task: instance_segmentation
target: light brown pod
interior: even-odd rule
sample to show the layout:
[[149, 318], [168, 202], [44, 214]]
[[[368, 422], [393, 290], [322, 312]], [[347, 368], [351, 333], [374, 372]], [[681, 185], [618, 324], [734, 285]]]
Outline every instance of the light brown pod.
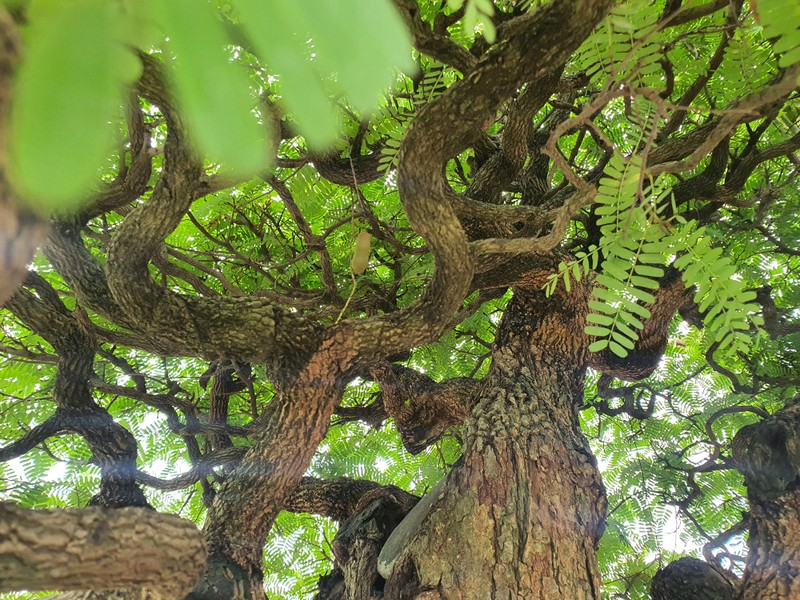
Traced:
[[352, 271], [355, 275], [359, 275], [365, 271], [368, 265], [369, 261], [371, 238], [371, 234], [367, 232], [360, 232], [356, 239], [353, 255], [350, 262]]

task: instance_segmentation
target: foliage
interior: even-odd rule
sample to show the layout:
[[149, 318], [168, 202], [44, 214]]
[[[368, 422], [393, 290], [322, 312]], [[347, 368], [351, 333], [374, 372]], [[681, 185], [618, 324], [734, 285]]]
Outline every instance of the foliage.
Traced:
[[[799, 62], [800, 12], [780, 0], [753, 0], [732, 16], [727, 7], [674, 26], [664, 14], [666, 3], [632, 0], [618, 5], [568, 61], [563, 74], [583, 83], [557, 90], [527, 121], [533, 127], [524, 164], [495, 200], [500, 207], [558, 210], [575, 179], [591, 183], [596, 194], [572, 215], [551, 268], [542, 278], [550, 295], [591, 282], [591, 310], [585, 330], [596, 356], [634, 354], [668, 270], [678, 269], [695, 302], [689, 314], [672, 322], [666, 351], [656, 371], [642, 382], [612, 381], [590, 370], [580, 417], [608, 487], [610, 516], [600, 550], [605, 598], [643, 600], [654, 571], [679, 554], [703, 553], [740, 572], [746, 542], [737, 525], [747, 507], [741, 479], [730, 463], [730, 443], [738, 429], [783, 406], [798, 393], [800, 273], [797, 167], [800, 104], [796, 90], [726, 134], [721, 174], [709, 153], [684, 168], [654, 173], [649, 159], [721, 118], [728, 106], [774, 82], [779, 74]], [[263, 3], [138, 2], [32, 0], [28, 5], [27, 55], [19, 74], [11, 143], [17, 186], [44, 211], [88, 205], [133, 165], [132, 124], [122, 117], [122, 89], [140, 77], [141, 64], [126, 44], [150, 53], [165, 70], [203, 159], [203, 190], [151, 259], [150, 272], [160, 289], [195, 300], [250, 296], [274, 302], [320, 325], [400, 312], [422, 298], [435, 266], [427, 244], [409, 224], [397, 187], [398, 156], [410, 124], [465, 77], [438, 58], [408, 52], [408, 34], [386, 2]], [[67, 279], [40, 253], [31, 267], [54, 288], [67, 311], [89, 321], [98, 341], [91, 397], [137, 439], [139, 473], [160, 480], [144, 490], [153, 507], [203, 523], [207, 513], [206, 489], [217, 488], [231, 466], [218, 464], [198, 482], [171, 489], [168, 484], [218, 449], [211, 433], [191, 433], [188, 425], [208, 422], [212, 404], [208, 356], [165, 356], [145, 348], [126, 326], [82, 305]], [[459, 459], [461, 432], [458, 427], [419, 455], [408, 454], [390, 418], [358, 419], [351, 416], [380, 402], [380, 388], [362, 373], [352, 380], [307, 473], [322, 480], [348, 475], [423, 494]], [[0, 312], [0, 450], [53, 415], [57, 352], [44, 336], [7, 309]], [[64, 432], [11, 461], [0, 462], [0, 498], [31, 507], [85, 506], [98, 489], [100, 474], [83, 437]], [[458, 323], [434, 343], [415, 349], [397, 360], [437, 381], [486, 376], [496, 327], [511, 294], [506, 289], [469, 295]], [[267, 592], [274, 599], [310, 598], [319, 575], [330, 571], [335, 524], [325, 518], [282, 512], [263, 553]], [[547, 2], [418, 1], [426, 27], [439, 16], [458, 17], [445, 29], [448, 42], [478, 52], [502, 35], [501, 23]], [[150, 146], [153, 167], [144, 192], [82, 224], [86, 250], [101, 266], [129, 211], [150, 201], [163, 171], [168, 108], [142, 98], [138, 104]], [[492, 153], [512, 141], [504, 138], [514, 103], [509, 99], [444, 169], [453, 192], [465, 194]], [[255, 364], [247, 386], [230, 395], [226, 424], [245, 428], [274, 407], [277, 393], [264, 366]], [[550, 224], [511, 222], [497, 226], [507, 237], [549, 231]], [[266, 125], [289, 128], [270, 150]], [[233, 446], [247, 449], [255, 441], [246, 435], [229, 437]], [[753, 156], [762, 157], [738, 185], [737, 175]], [[530, 180], [547, 188], [531, 194]]]
[[[134, 52], [162, 53], [175, 58], [169, 69], [182, 110], [199, 146], [209, 158], [236, 174], [252, 175], [268, 163], [268, 138], [275, 135], [259, 112], [256, 96], [248, 90], [246, 72], [230, 60], [229, 44], [245, 37], [252, 46], [242, 48], [266, 65], [279, 80], [280, 95], [290, 106], [299, 128], [311, 145], [324, 148], [337, 136], [337, 116], [329, 94], [334, 91], [347, 95], [355, 109], [366, 114], [372, 110], [382, 90], [393, 80], [397, 69], [410, 69], [407, 34], [387, 1], [338, 3], [336, 8], [324, 1], [300, 5], [239, 0], [229, 6], [228, 14], [220, 19], [211, 3], [84, 0], [66, 3], [55, 0], [30, 0], [27, 10], [29, 26], [25, 59], [19, 70], [10, 141], [15, 185], [27, 200], [45, 211], [73, 208], [91, 188], [116, 136], [109, 124], [116, 120], [127, 87], [140, 76], [140, 64]], [[360, 60], [352, 61], [351, 40], [357, 40]], [[265, 98], [276, 91], [267, 89], [260, 91]], [[312, 51], [316, 61], [305, 60]]]
[[787, 67], [800, 61], [800, 9], [795, 5], [788, 5], [778, 0], [759, 0], [751, 3], [757, 19], [763, 26], [765, 37], [769, 39], [775, 38], [775, 43], [772, 49], [780, 57], [778, 66]]

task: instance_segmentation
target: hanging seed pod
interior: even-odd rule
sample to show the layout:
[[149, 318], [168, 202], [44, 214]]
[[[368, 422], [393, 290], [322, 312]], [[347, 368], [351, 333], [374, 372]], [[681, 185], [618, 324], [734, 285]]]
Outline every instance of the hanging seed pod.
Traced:
[[369, 261], [371, 234], [367, 232], [360, 232], [356, 239], [353, 255], [350, 262], [352, 271], [355, 275], [359, 275], [365, 271], [368, 265]]

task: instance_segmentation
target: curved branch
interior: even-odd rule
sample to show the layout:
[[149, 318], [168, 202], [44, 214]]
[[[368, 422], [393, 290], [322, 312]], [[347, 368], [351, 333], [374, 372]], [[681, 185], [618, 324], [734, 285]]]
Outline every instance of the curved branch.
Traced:
[[782, 99], [796, 89], [798, 76], [800, 78], [800, 64], [787, 68], [774, 83], [734, 103], [725, 109], [723, 116], [717, 121], [711, 130], [690, 153], [680, 160], [672, 160], [656, 164], [654, 152], [649, 162], [647, 170], [650, 175], [654, 176], [664, 173], [673, 173], [693, 169], [724, 139], [732, 133], [739, 124], [745, 121], [760, 118], [763, 109]]
[[163, 289], [151, 277], [147, 266], [151, 258], [161, 247], [163, 241], [177, 226], [203, 188], [201, 166], [186, 146], [179, 121], [167, 113], [169, 131], [166, 142], [163, 171], [151, 198], [128, 215], [111, 241], [105, 271], [109, 298], [100, 290], [99, 297], [109, 309], [109, 299], [125, 314], [123, 321], [145, 335], [150, 343], [163, 349], [162, 354], [201, 356], [212, 360], [221, 355], [237, 358], [244, 362], [262, 362], [278, 348], [304, 356], [315, 346], [316, 328], [298, 315], [284, 310], [265, 299], [255, 297], [211, 298], [182, 296]]
[[359, 185], [371, 182], [383, 176], [383, 172], [379, 170], [380, 162], [382, 155], [380, 147], [375, 147], [369, 154], [353, 156], [352, 158], [342, 158], [338, 153], [322, 155], [312, 155], [307, 159], [314, 164], [320, 176], [335, 184], [349, 187], [353, 187], [356, 183]]
[[21, 456], [45, 440], [57, 434], [64, 429], [64, 427], [57, 415], [53, 415], [40, 424], [36, 426], [19, 439], [0, 449], [0, 462], [7, 461]]
[[129, 98], [127, 112], [128, 134], [131, 156], [129, 165], [123, 165], [117, 179], [111, 187], [105, 190], [92, 200], [90, 205], [82, 211], [77, 219], [81, 223], [85, 223], [96, 216], [129, 204], [145, 193], [152, 171], [152, 159], [155, 153], [151, 145], [151, 137], [145, 124], [143, 112], [139, 106], [138, 97]]
[[[298, 373], [276, 363], [275, 377], [279, 390], [265, 415], [259, 421], [260, 434], [237, 470], [226, 480], [210, 509], [206, 529], [214, 561], [229, 566], [231, 560], [249, 573], [259, 569], [264, 541], [286, 498], [305, 472], [341, 398], [348, 371], [358, 366], [435, 339], [446, 329], [468, 293], [474, 271], [467, 240], [445, 190], [441, 166], [469, 144], [473, 134], [522, 83], [547, 76], [559, 68], [611, 6], [611, 0], [585, 0], [578, 11], [571, 0], [556, 0], [531, 13], [503, 25], [509, 39], [485, 55], [472, 73], [429, 104], [412, 121], [399, 153], [398, 189], [411, 226], [424, 239], [436, 262], [433, 279], [420, 301], [400, 313], [342, 322], [332, 327], [322, 341], [311, 345], [296, 330], [290, 333], [304, 344], [303, 369]], [[140, 258], [132, 263], [141, 275], [147, 261]], [[116, 260], [120, 260], [123, 244], [116, 245]], [[113, 268], [122, 274], [119, 264]], [[227, 356], [237, 356], [235, 349]]]
[[743, 427], [735, 436], [732, 445], [733, 458], [737, 468], [744, 475], [750, 509], [750, 534], [748, 542], [750, 550], [740, 589], [741, 597], [746, 600], [779, 596], [796, 597], [800, 592], [800, 581], [797, 577], [799, 567], [800, 541], [800, 460], [800, 404], [796, 399], [789, 406], [755, 424]]
[[558, 69], [533, 85], [529, 85], [510, 107], [507, 120], [504, 126], [502, 144], [499, 151], [492, 155], [478, 170], [464, 195], [477, 201], [492, 203], [498, 203], [501, 194], [519, 173], [528, 154], [528, 141], [533, 129], [533, 116], [544, 106], [551, 94], [556, 91], [562, 69]]
[[[578, 8], [572, 1], [560, 0], [548, 4], [533, 12], [509, 21], [502, 26], [504, 40], [483, 56], [471, 73], [424, 107], [411, 123], [401, 146], [398, 163], [398, 187], [403, 204], [412, 227], [425, 241], [436, 260], [433, 279], [421, 300], [407, 310], [396, 314], [342, 324], [337, 336], [363, 358], [392, 355], [437, 338], [446, 327], [453, 313], [467, 295], [472, 278], [474, 259], [451, 202], [452, 193], [443, 178], [443, 164], [471, 144], [475, 133], [493, 116], [498, 106], [527, 81], [532, 87], [549, 80], [610, 8], [611, 0], [585, 0]], [[558, 218], [554, 231], [564, 219]]]
[[419, 499], [412, 494], [408, 493], [393, 485], [385, 486], [369, 480], [359, 480], [343, 477], [330, 480], [323, 480], [311, 477], [303, 477], [294, 491], [289, 494], [285, 502], [284, 509], [293, 512], [301, 512], [321, 515], [342, 522], [356, 514], [364, 505], [365, 495], [383, 492], [388, 492], [405, 497], [411, 504]]
[[[731, 27], [724, 30], [720, 41], [714, 53], [710, 59], [708, 68], [695, 79], [676, 103], [680, 107], [688, 107], [691, 103], [702, 90], [721, 64], [725, 55], [725, 51], [732, 37], [741, 7], [741, 0], [731, 5], [727, 0], [723, 4], [731, 6], [727, 20], [727, 22]], [[658, 135], [660, 141], [675, 132], [683, 122], [688, 112], [684, 109], [679, 109], [672, 114]], [[673, 25], [673, 20], [685, 15], [688, 11], [684, 9], [670, 19], [667, 26]]]
[[168, 491], [176, 491], [193, 485], [203, 478], [212, 474], [215, 467], [225, 466], [230, 467], [237, 465], [248, 450], [246, 447], [228, 447], [206, 455], [187, 472], [171, 479], [164, 479], [149, 475], [139, 470], [136, 473], [136, 481], [153, 488]]
[[96, 341], [89, 331], [87, 319], [79, 312], [70, 313], [60, 300], [57, 293], [43, 277], [29, 272], [25, 284], [34, 289], [36, 296], [26, 289], [19, 289], [7, 305], [25, 324], [52, 344], [59, 356], [59, 362], [54, 384], [53, 398], [58, 408], [55, 417], [63, 429], [75, 432], [83, 437], [101, 468], [101, 488], [99, 493], [91, 499], [90, 503], [108, 507], [147, 506], [147, 501], [134, 479], [137, 450], [136, 440], [130, 432], [114, 421], [110, 414], [93, 401], [89, 383], [94, 374], [93, 369]]
[[684, 557], [658, 570], [652, 582], [651, 595], [652, 600], [694, 600], [698, 598], [703, 598], [709, 600], [733, 600], [735, 588], [732, 581], [708, 563], [699, 559]]
[[394, 418], [395, 424], [400, 433], [404, 447], [412, 454], [417, 454], [440, 439], [448, 429], [464, 421], [477, 403], [480, 386], [480, 382], [467, 378], [455, 378], [439, 383], [427, 376], [404, 366], [388, 363], [382, 363], [370, 368], [370, 374], [379, 384], [382, 391], [384, 408], [389, 415]]
[[437, 60], [454, 67], [465, 74], [473, 70], [477, 64], [477, 59], [465, 49], [450, 39], [433, 31], [428, 24], [423, 21], [420, 15], [420, 10], [416, 0], [394, 0], [395, 5], [413, 36], [413, 45], [419, 51]]

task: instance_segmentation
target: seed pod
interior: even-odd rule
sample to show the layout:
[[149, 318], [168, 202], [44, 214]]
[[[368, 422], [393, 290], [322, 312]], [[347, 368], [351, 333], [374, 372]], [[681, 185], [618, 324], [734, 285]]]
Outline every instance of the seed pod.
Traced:
[[362, 232], [357, 236], [353, 255], [350, 262], [352, 271], [355, 275], [359, 275], [365, 271], [368, 265], [370, 252], [371, 234], [367, 232]]

